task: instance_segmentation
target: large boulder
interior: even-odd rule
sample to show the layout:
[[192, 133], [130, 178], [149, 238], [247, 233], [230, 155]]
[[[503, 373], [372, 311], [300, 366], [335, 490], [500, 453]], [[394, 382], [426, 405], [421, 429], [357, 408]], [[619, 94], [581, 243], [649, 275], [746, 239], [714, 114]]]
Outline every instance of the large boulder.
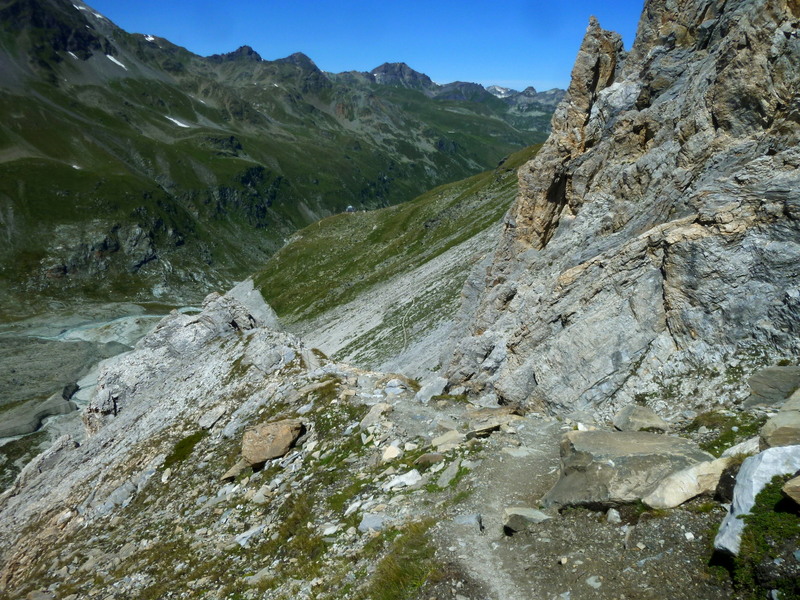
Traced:
[[745, 404], [747, 406], [759, 405], [780, 407], [790, 395], [800, 387], [800, 366], [774, 366], [757, 371], [748, 381], [751, 393]]
[[800, 390], [798, 390], [784, 403], [779, 412], [765, 423], [760, 432], [761, 445], [765, 448], [800, 444]]
[[714, 542], [715, 549], [734, 555], [738, 554], [745, 523], [741, 517], [750, 513], [758, 493], [777, 475], [783, 475], [796, 472], [800, 467], [800, 445], [792, 445], [768, 449], [745, 460], [737, 476], [732, 503], [728, 513], [722, 523]]
[[564, 435], [561, 445], [561, 477], [554, 487], [543, 498], [544, 505], [581, 506], [604, 508], [633, 502], [650, 494], [662, 479], [677, 471], [697, 463], [713, 460], [713, 456], [699, 449], [690, 440], [658, 434], [642, 432], [573, 431]]
[[242, 443], [242, 457], [249, 466], [257, 467], [263, 465], [266, 461], [283, 456], [287, 453], [302, 434], [304, 427], [302, 420], [292, 419], [260, 424], [245, 431]]

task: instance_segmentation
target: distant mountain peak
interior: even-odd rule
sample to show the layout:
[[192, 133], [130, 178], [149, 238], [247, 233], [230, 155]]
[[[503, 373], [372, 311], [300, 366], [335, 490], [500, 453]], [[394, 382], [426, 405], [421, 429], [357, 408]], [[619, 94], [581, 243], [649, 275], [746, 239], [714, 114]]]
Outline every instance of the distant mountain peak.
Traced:
[[319, 71], [319, 69], [312, 59], [303, 53], [301, 52], [296, 52], [286, 57], [276, 60], [273, 62], [293, 64], [307, 70]]
[[496, 85], [491, 85], [486, 87], [486, 91], [499, 98], [505, 98], [518, 93], [515, 89], [509, 88]]
[[259, 62], [263, 60], [261, 56], [251, 47], [247, 45], [243, 45], [233, 52], [222, 54], [215, 54], [206, 58], [214, 62], [248, 61]]
[[429, 89], [437, 87], [437, 84], [432, 81], [428, 76], [413, 69], [405, 63], [401, 62], [389, 63], [387, 62], [369, 72], [376, 83], [416, 89]]

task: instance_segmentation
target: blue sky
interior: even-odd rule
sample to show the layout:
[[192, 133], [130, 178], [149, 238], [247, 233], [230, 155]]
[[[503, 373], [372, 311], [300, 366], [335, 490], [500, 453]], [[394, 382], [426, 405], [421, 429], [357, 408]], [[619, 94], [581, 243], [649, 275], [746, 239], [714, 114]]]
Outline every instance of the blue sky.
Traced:
[[298, 51], [305, 53], [323, 70], [335, 72], [350, 70], [367, 71], [385, 62], [404, 62], [442, 84], [456, 80], [499, 85], [521, 89], [531, 84], [540, 90], [567, 86], [571, 69], [590, 15], [595, 15], [603, 27], [621, 33], [627, 49], [632, 43], [644, 0], [503, 0], [385, 0], [381, 2], [358, 0], [242, 0], [238, 1], [176, 0], [88, 0], [89, 4], [127, 31], [161, 36], [200, 55], [230, 52], [242, 45], [250, 45], [266, 59], [277, 59]]

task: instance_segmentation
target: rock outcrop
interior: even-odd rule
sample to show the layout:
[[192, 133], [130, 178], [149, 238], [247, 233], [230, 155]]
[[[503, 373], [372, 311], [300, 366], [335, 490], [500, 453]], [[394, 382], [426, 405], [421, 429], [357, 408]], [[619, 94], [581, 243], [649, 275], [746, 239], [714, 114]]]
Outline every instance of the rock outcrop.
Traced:
[[634, 502], [650, 494], [665, 477], [697, 463], [709, 461], [713, 458], [686, 439], [645, 432], [572, 431], [565, 435], [561, 444], [561, 475], [559, 481], [542, 499], [544, 505], [601, 507], [606, 508]]
[[633, 49], [626, 55], [619, 37], [591, 21], [576, 62], [567, 96], [554, 115], [552, 135], [539, 154], [519, 173], [521, 192], [505, 220], [505, 231], [490, 268], [473, 276], [485, 290], [477, 303], [462, 309], [462, 337], [446, 367], [450, 388], [466, 386], [471, 394], [560, 413], [592, 407], [608, 418], [621, 407], [641, 399], [662, 415], [680, 400], [695, 409], [717, 401], [721, 390], [742, 399], [741, 378], [764, 364], [800, 353], [800, 293], [796, 266], [800, 260], [800, 67], [797, 3], [772, 0], [717, 2], [648, 0]]

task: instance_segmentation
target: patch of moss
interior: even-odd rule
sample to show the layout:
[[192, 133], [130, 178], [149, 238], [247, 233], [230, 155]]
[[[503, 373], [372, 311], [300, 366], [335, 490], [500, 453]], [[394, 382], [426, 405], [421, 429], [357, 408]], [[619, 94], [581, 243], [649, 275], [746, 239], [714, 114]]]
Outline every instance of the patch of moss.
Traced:
[[709, 429], [716, 430], [716, 435], [713, 439], [699, 443], [700, 448], [718, 457], [726, 450], [738, 443], [757, 435], [766, 420], [766, 416], [758, 416], [745, 412], [731, 415], [715, 411], [708, 411], [697, 416], [683, 431], [690, 432], [695, 432], [704, 426]]
[[734, 558], [732, 575], [735, 587], [747, 598], [763, 598], [768, 590], [778, 589], [781, 598], [800, 598], [800, 579], [793, 575], [796, 571], [792, 569], [781, 569], [781, 563], [797, 560], [793, 553], [800, 545], [800, 517], [796, 504], [787, 500], [780, 489], [793, 475], [777, 476], [757, 495], [754, 506], [749, 514], [742, 517], [745, 522], [745, 528], [742, 535], [739, 555]]
[[189, 457], [198, 443], [209, 434], [206, 430], [199, 430], [178, 441], [171, 452], [164, 461], [164, 469], [169, 468]]
[[427, 534], [433, 521], [423, 521], [406, 525], [396, 536], [387, 552], [377, 565], [371, 581], [358, 597], [361, 600], [400, 600], [414, 597], [428, 581], [434, 579], [441, 567], [435, 559], [435, 550], [428, 540]]

